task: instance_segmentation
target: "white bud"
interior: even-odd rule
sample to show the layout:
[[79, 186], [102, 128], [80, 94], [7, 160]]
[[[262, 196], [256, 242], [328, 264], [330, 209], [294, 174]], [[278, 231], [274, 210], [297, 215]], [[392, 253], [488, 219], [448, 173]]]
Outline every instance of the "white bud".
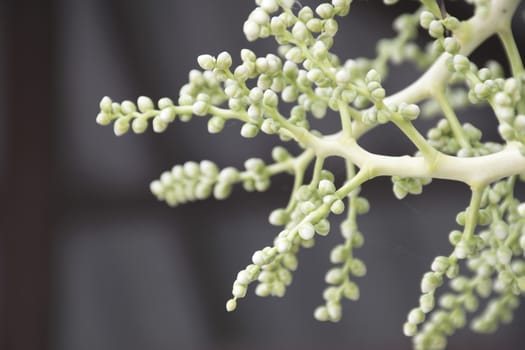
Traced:
[[153, 131], [157, 133], [161, 133], [165, 131], [167, 127], [167, 123], [158, 117], [155, 117], [152, 123]]
[[112, 111], [112, 99], [107, 96], [104, 96], [100, 102], [100, 105], [99, 105], [102, 112], [109, 113], [113, 112]]
[[112, 119], [110, 114], [108, 114], [104, 112], [99, 112], [96, 118], [96, 122], [100, 125], [106, 125], [110, 124]]
[[264, 253], [263, 252], [259, 250], [254, 253], [252, 257], [252, 261], [255, 265], [259, 266], [263, 266], [266, 262], [266, 258]]
[[216, 62], [216, 64], [217, 68], [221, 69], [226, 70], [230, 68], [232, 64], [232, 60], [231, 55], [227, 52], [221, 52], [218, 56]]
[[133, 120], [132, 125], [132, 129], [135, 133], [140, 134], [145, 132], [147, 128], [148, 124], [146, 119], [144, 118], [137, 118]]
[[425, 317], [425, 313], [419, 308], [415, 308], [411, 310], [408, 315], [408, 322], [416, 325], [421, 323], [424, 321]]
[[245, 35], [248, 41], [255, 41], [259, 36], [260, 31], [260, 27], [255, 21], [251, 20], [247, 20], [244, 24], [243, 29]]
[[154, 109], [154, 105], [152, 100], [148, 97], [144, 96], [140, 96], [137, 100], [137, 104], [140, 111], [144, 113], [146, 112]]
[[166, 123], [172, 123], [175, 118], [175, 109], [173, 108], [164, 108], [166, 109], [162, 109], [159, 115], [159, 118]]
[[315, 230], [312, 224], [308, 222], [303, 224], [298, 228], [298, 229], [299, 236], [304, 240], [309, 240], [313, 238], [315, 234]]
[[245, 297], [247, 290], [246, 286], [243, 285], [239, 283], [235, 283], [233, 286], [232, 291], [232, 295], [237, 298], [241, 298]]
[[214, 67], [215, 69], [215, 62], [216, 64], [215, 58], [210, 55], [206, 54], [204, 55], [202, 55], [198, 56], [197, 60], [200, 67], [205, 70], [212, 70]]
[[231, 312], [235, 310], [237, 306], [237, 303], [235, 299], [231, 299], [227, 301], [226, 306], [226, 310], [229, 312]]
[[129, 121], [125, 118], [118, 118], [114, 124], [114, 132], [116, 136], [120, 136], [126, 133], [129, 129]]
[[259, 25], [263, 25], [268, 24], [269, 20], [269, 17], [267, 12], [263, 9], [259, 7], [258, 7], [252, 11], [249, 17], [252, 20]]

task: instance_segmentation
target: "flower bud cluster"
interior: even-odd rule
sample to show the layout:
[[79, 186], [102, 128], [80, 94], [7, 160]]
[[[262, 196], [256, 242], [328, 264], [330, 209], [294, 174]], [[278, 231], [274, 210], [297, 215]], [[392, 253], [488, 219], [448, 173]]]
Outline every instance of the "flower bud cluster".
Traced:
[[[341, 231], [346, 243], [337, 245], [333, 248], [330, 254], [330, 262], [340, 266], [331, 268], [325, 275], [325, 282], [330, 285], [323, 291], [323, 296], [325, 304], [317, 307], [314, 312], [314, 317], [320, 321], [325, 321], [338, 322], [342, 316], [342, 311], [341, 300], [344, 298], [351, 300], [358, 300], [360, 295], [359, 288], [356, 283], [350, 280], [350, 275], [361, 277], [366, 274], [366, 266], [362, 260], [354, 257], [353, 250], [362, 246], [364, 242], [363, 235], [357, 230], [357, 226], [352, 218], [347, 218], [341, 225]], [[353, 201], [356, 205], [357, 214], [362, 214], [368, 210], [368, 204], [364, 198], [360, 197], [360, 200]]]
[[[471, 322], [472, 329], [478, 332], [494, 332], [501, 323], [511, 322], [513, 310], [519, 305], [518, 296], [525, 294], [525, 217], [525, 204], [519, 203], [512, 195], [514, 183], [508, 180], [503, 180], [489, 187], [484, 191], [477, 217], [477, 225], [489, 226], [477, 235], [471, 236], [458, 231], [451, 231], [450, 240], [455, 247], [453, 254], [449, 257], [437, 257], [432, 264], [432, 271], [423, 276], [420, 306], [409, 313], [408, 320], [404, 326], [405, 335], [414, 336], [415, 349], [444, 349], [447, 337], [466, 324], [466, 315], [479, 309], [481, 299], [492, 297], [483, 312]], [[426, 322], [423, 316], [433, 310], [435, 305], [434, 297], [435, 289], [441, 285], [443, 274], [451, 279], [450, 283], [451, 293], [446, 293], [441, 296], [438, 304], [439, 308]], [[471, 272], [468, 277], [459, 275], [458, 259], [466, 259], [466, 266]], [[464, 226], [466, 213], [462, 212], [458, 216], [458, 223]], [[418, 326], [423, 323], [422, 327], [418, 331]]]
[[446, 154], [455, 155], [461, 157], [469, 157], [486, 155], [498, 152], [502, 149], [502, 145], [494, 142], [488, 142], [482, 143], [481, 140], [482, 135], [481, 131], [471, 124], [469, 123], [462, 124], [462, 132], [465, 136], [470, 146], [469, 148], [462, 148], [453, 132], [449, 122], [447, 119], [440, 119], [435, 127], [429, 129], [427, 133], [427, 138], [430, 145], [436, 149]]
[[231, 194], [234, 184], [242, 182], [244, 189], [250, 191], [264, 191], [270, 186], [270, 175], [265, 164], [262, 160], [255, 158], [251, 158], [245, 162], [246, 171], [240, 172], [232, 167], [223, 168], [220, 172], [215, 163], [205, 160], [199, 163], [193, 162], [187, 162], [183, 165], [176, 165], [169, 171], [163, 172], [158, 180], [153, 181], [150, 186], [151, 192], [160, 200], [166, 201], [167, 205], [174, 206], [196, 200], [202, 200], [208, 198], [212, 195], [217, 199], [225, 199]]
[[[323, 236], [329, 234], [330, 224], [327, 218], [330, 212], [340, 214], [344, 209], [344, 204], [335, 194], [336, 188], [333, 182], [333, 174], [327, 171], [322, 171], [320, 182], [316, 188], [306, 185], [301, 186], [294, 194], [292, 210], [280, 209], [274, 210], [271, 214], [269, 219], [272, 224], [285, 227], [274, 240], [274, 245], [255, 252], [252, 258], [253, 264], [259, 267], [259, 272], [250, 279], [237, 279], [234, 283], [234, 293], [236, 286], [243, 285], [243, 293], [232, 294], [234, 298], [227, 302], [231, 304], [239, 298], [244, 296], [248, 283], [259, 281], [254, 293], [261, 297], [272, 296], [283, 297], [286, 291], [286, 287], [292, 283], [292, 273], [297, 267], [297, 254], [301, 246], [307, 248], [313, 246], [315, 233]], [[278, 147], [271, 153], [275, 160], [286, 161], [289, 156], [282, 148]], [[253, 164], [247, 164], [247, 168], [253, 169]]]
[[428, 185], [432, 179], [430, 178], [405, 178], [398, 176], [392, 176], [393, 187], [393, 191], [397, 199], [402, 199], [409, 194], [417, 195], [422, 193], [423, 187], [424, 185]]
[[152, 119], [153, 130], [158, 133], [162, 132], [167, 128], [168, 124], [174, 121], [176, 116], [181, 111], [175, 106], [170, 98], [163, 98], [158, 101], [158, 109], [155, 109], [153, 101], [149, 98], [144, 96], [140, 96], [135, 103], [127, 100], [120, 103], [113, 102], [109, 97], [104, 97], [100, 103], [100, 112], [96, 118], [97, 123], [101, 125], [107, 125], [114, 121], [114, 131], [115, 135], [119, 136], [128, 132], [131, 126], [132, 131], [138, 134], [143, 133], [147, 130], [149, 119]]

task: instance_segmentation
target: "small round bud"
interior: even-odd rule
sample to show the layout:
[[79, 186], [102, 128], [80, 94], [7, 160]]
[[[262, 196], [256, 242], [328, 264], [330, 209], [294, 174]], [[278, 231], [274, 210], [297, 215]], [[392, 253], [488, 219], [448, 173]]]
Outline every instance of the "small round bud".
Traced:
[[231, 299], [227, 301], [226, 306], [226, 310], [229, 312], [231, 312], [235, 310], [237, 306], [237, 303], [235, 299]]
[[208, 132], [214, 134], [218, 133], [223, 130], [225, 124], [225, 120], [222, 118], [217, 116], [213, 116], [215, 117], [210, 118], [207, 125], [208, 129]]
[[135, 112], [136, 112], [137, 109], [135, 105], [132, 101], [126, 100], [124, 101], [123, 101], [120, 107], [121, 110], [124, 115], [129, 115]]
[[114, 128], [113, 129], [116, 136], [120, 136], [126, 133], [129, 129], [129, 120], [125, 118], [118, 118], [114, 124]]
[[154, 109], [154, 105], [152, 100], [148, 97], [144, 96], [140, 96], [137, 100], [137, 105], [139, 110], [143, 113]]
[[247, 123], [243, 125], [241, 129], [241, 136], [245, 137], [246, 138], [252, 138], [258, 135], [259, 129], [256, 125]]
[[300, 237], [304, 240], [309, 240], [313, 238], [315, 234], [315, 230], [312, 224], [308, 222], [303, 224], [298, 228], [298, 233]]
[[334, 183], [328, 180], [321, 180], [319, 183], [318, 188], [319, 194], [322, 196], [335, 193], [336, 189]]
[[110, 114], [112, 111], [112, 99], [107, 96], [106, 96], [102, 98], [99, 105], [102, 112], [104, 112]]
[[260, 30], [260, 26], [254, 21], [249, 19], [244, 23], [243, 27], [243, 31], [248, 41], [255, 41], [259, 36]]
[[430, 23], [435, 20], [435, 18], [433, 14], [431, 12], [427, 11], [423, 11], [420, 16], [420, 25], [425, 29], [429, 29]]
[[[412, 323], [406, 322], [403, 326], [403, 331], [404, 335], [410, 337], [414, 336], [417, 332], [417, 327], [416, 325]], [[384, 0], [387, 1], [391, 1], [389, 0]]]
[[437, 38], [443, 37], [444, 33], [444, 28], [440, 21], [436, 20], [432, 20], [434, 21], [431, 21], [428, 28], [430, 36]]
[[421, 289], [422, 293], [428, 293], [432, 292], [443, 283], [441, 274], [433, 273], [435, 272], [427, 272], [423, 277], [421, 284]]
[[428, 294], [424, 294], [420, 297], [419, 302], [421, 310], [425, 313], [429, 313], [434, 308], [435, 302], [434, 296], [433, 293], [426, 293]]
[[102, 126], [108, 125], [111, 123], [112, 119], [110, 114], [103, 112], [99, 112], [96, 118], [96, 122], [100, 125], [104, 125]]
[[215, 58], [210, 55], [206, 54], [204, 55], [202, 55], [198, 56], [197, 60], [200, 67], [204, 70], [211, 70], [215, 68], [215, 64], [216, 64]]
[[146, 131], [148, 124], [146, 119], [144, 118], [137, 118], [133, 120], [132, 125], [132, 131], [138, 134], [144, 133]]
[[344, 212], [345, 206], [343, 201], [341, 200], [337, 200], [331, 205], [330, 209], [333, 214], [338, 215]]
[[419, 308], [415, 308], [411, 310], [408, 315], [408, 322], [416, 325], [422, 323], [425, 319], [425, 313]]
[[316, 320], [324, 322], [329, 320], [329, 316], [327, 308], [324, 306], [320, 306], [316, 308], [314, 312], [314, 317]]
[[155, 117], [153, 120], [152, 125], [153, 131], [157, 133], [161, 133], [165, 131], [167, 127], [168, 124], [158, 117]]

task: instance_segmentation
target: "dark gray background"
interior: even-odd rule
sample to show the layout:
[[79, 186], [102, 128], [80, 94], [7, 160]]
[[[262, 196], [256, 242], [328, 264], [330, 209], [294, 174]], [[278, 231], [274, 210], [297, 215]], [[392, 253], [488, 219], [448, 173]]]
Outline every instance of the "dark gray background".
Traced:
[[[359, 221], [367, 243], [356, 254], [366, 262], [369, 275], [357, 280], [362, 292], [360, 301], [345, 302], [343, 320], [336, 324], [319, 323], [312, 318], [313, 309], [321, 303], [330, 248], [341, 241], [338, 228], [339, 218], [333, 218], [331, 235], [318, 239], [315, 247], [300, 253], [300, 266], [284, 299], [260, 299], [250, 291], [235, 313], [226, 313], [224, 307], [237, 272], [249, 262], [252, 252], [270, 243], [278, 230], [267, 223], [269, 211], [285, 204], [291, 185], [291, 177], [277, 176], [269, 192], [245, 194], [240, 188], [225, 203], [212, 200], [171, 209], [149, 195], [148, 183], [173, 165], [190, 160], [212, 159], [222, 166], [241, 166], [245, 159], [255, 156], [267, 159], [277, 139], [263, 135], [250, 141], [239, 137], [240, 123], [230, 123], [220, 135], [207, 135], [205, 118], [196, 118], [189, 123], [174, 122], [164, 134], [114, 136], [110, 128], [94, 124], [100, 98], [106, 94], [118, 101], [143, 95], [176, 98], [199, 54], [230, 51], [237, 61], [240, 48], [250, 47], [260, 54], [275, 52], [276, 44], [270, 39], [249, 45], [243, 37], [242, 25], [255, 3], [241, 0], [145, 1], [60, 0], [49, 4], [46, 28], [38, 27], [38, 21], [22, 19], [33, 11], [15, 5], [8, 24], [27, 23], [28, 37], [37, 40], [39, 31], [49, 31], [48, 71], [39, 78], [22, 77], [28, 90], [33, 82], [45, 88], [39, 92], [52, 100], [45, 106], [34, 105], [30, 116], [3, 111], [4, 98], [15, 85], [10, 74], [4, 87], [0, 80], [0, 110], [0, 160], [6, 176], [7, 207], [21, 199], [12, 188], [21, 177], [17, 169], [31, 170], [31, 166], [15, 165], [19, 149], [11, 133], [16, 118], [27, 117], [28, 129], [41, 114], [49, 138], [41, 141], [50, 147], [36, 151], [50, 162], [24, 177], [29, 187], [47, 174], [47, 189], [39, 199], [16, 205], [4, 231], [6, 247], [20, 235], [9, 232], [32, 217], [17, 217], [26, 210], [46, 214], [45, 242], [34, 249], [44, 250], [44, 276], [37, 271], [38, 260], [23, 247], [31, 241], [19, 242], [21, 254], [28, 254], [18, 270], [9, 263], [23, 261], [4, 252], [7, 277], [3, 287], [8, 315], [38, 315], [44, 328], [42, 348], [62, 350], [167, 349], [291, 349], [300, 348], [408, 349], [411, 341], [400, 332], [408, 310], [417, 305], [420, 279], [435, 256], [449, 254], [448, 232], [455, 227], [454, 215], [468, 204], [468, 188], [459, 184], [436, 181], [422, 195], [399, 202], [392, 196], [390, 179], [376, 179], [365, 185], [362, 192], [370, 200], [372, 211]], [[416, 1], [407, 1], [398, 7], [384, 8], [379, 1], [356, 1], [350, 16], [341, 20], [336, 50], [343, 57], [372, 56], [376, 39], [393, 35], [391, 19], [405, 8], [415, 9]], [[515, 322], [488, 337], [462, 330], [450, 340], [450, 349], [520, 349], [524, 320], [522, 308], [517, 311]], [[372, 151], [391, 154], [408, 154], [414, 150], [393, 127], [386, 126], [367, 135], [363, 144]], [[24, 308], [23, 292], [11, 292], [9, 282], [27, 271], [43, 277], [41, 282], [30, 281], [43, 312]], [[30, 349], [25, 335], [30, 326], [23, 317], [16, 323], [5, 317], [7, 349]], [[391, 93], [415, 77], [411, 66], [396, 67], [386, 85]], [[478, 109], [460, 117], [481, 124], [488, 130], [495, 125], [491, 114]], [[7, 63], [0, 51], [0, 76], [25, 55], [6, 51]], [[500, 44], [494, 39], [474, 56], [482, 63], [496, 51]], [[339, 120], [330, 114], [322, 128], [335, 131]], [[332, 161], [329, 167], [342, 178], [342, 161]], [[23, 43], [2, 45], [4, 39], [0, 30], [1, 47], [24, 49]], [[464, 17], [469, 7], [454, 4]], [[486, 131], [486, 139], [497, 139], [493, 131]], [[0, 23], [4, 23], [2, 7], [11, 8], [0, 3]], [[31, 104], [31, 96], [39, 94], [31, 89], [26, 103]], [[16, 38], [8, 25], [6, 38]], [[29, 62], [41, 61], [36, 53]], [[29, 322], [34, 332], [40, 326]], [[524, 43], [522, 32], [517, 41]]]

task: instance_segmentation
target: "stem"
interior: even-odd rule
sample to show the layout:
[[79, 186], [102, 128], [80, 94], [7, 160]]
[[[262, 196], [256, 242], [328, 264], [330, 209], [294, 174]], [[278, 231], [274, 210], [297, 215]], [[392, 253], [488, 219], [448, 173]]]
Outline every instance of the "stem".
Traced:
[[520, 75], [524, 73], [524, 68], [522, 60], [512, 32], [509, 26], [504, 29], [498, 32], [498, 36], [503, 44], [507, 57], [511, 66], [512, 75], [517, 78]]
[[467, 210], [467, 216], [464, 229], [463, 236], [463, 240], [469, 240], [474, 235], [474, 231], [477, 225], [478, 216], [482, 197], [483, 192], [485, 188], [473, 188], [472, 191], [471, 201]]
[[341, 101], [338, 103], [340, 115], [343, 135], [348, 136], [346, 137], [352, 138], [353, 136], [352, 130], [351, 113], [348, 105]]
[[310, 187], [315, 188], [319, 184], [321, 173], [323, 167], [324, 161], [324, 157], [317, 156], [314, 166], [313, 174], [312, 179], [310, 185]]
[[427, 141], [414, 126], [411, 122], [406, 120], [402, 117], [397, 114], [393, 116], [392, 120], [395, 124], [412, 142], [421, 152], [424, 157], [429, 161], [435, 159], [439, 152], [427, 142]]
[[468, 139], [465, 135], [455, 112], [451, 106], [446, 98], [444, 91], [440, 90], [434, 94], [434, 97], [440, 106], [445, 116], [449, 123], [455, 138], [464, 149], [470, 149], [471, 147], [470, 143]]

